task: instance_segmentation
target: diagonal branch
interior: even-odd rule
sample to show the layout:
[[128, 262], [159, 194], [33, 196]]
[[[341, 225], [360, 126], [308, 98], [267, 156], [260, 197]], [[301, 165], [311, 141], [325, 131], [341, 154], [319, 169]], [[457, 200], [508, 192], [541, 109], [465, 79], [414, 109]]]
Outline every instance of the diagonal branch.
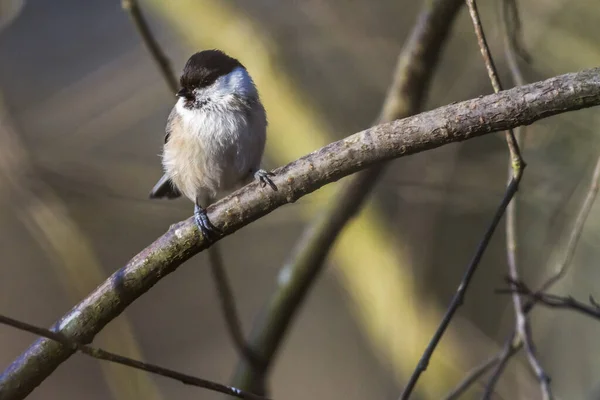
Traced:
[[[449, 105], [411, 117], [376, 126], [332, 143], [274, 171], [276, 175], [273, 180], [280, 190], [261, 189], [255, 181], [207, 208], [212, 222], [227, 236], [284, 205], [295, 201], [327, 184], [381, 162], [527, 124], [564, 112], [600, 105], [600, 67], [575, 73], [568, 74], [490, 95]], [[208, 248], [211, 244], [199, 235], [192, 217], [175, 225], [110, 277], [93, 292], [55, 324], [53, 330], [61, 333], [71, 340], [84, 344], [88, 344], [102, 328], [121, 313], [136, 299], [194, 255]], [[22, 399], [47, 377], [74, 351], [48, 339], [39, 339], [0, 376], [0, 399]]]
[[[385, 169], [385, 164], [380, 164], [358, 174], [339, 191], [329, 207], [308, 226], [293, 252], [289, 261], [283, 266], [281, 274], [290, 277], [281, 281], [254, 325], [251, 341], [252, 347], [262, 360], [262, 364], [251, 364], [246, 360], [241, 360], [237, 367], [233, 381], [235, 385], [260, 393], [265, 393], [267, 373], [272, 364], [289, 327], [310, 289], [323, 269], [325, 260], [338, 236], [351, 218], [358, 213]], [[426, 1], [411, 34], [398, 59], [393, 81], [376, 122], [387, 122], [415, 114], [420, 110], [439, 57], [451, 26], [463, 2], [462, 0], [437, 0], [432, 2]]]
[[445, 314], [438, 328], [432, 338], [410, 379], [400, 397], [401, 400], [408, 400], [413, 391], [420, 376], [427, 368], [432, 355], [435, 350], [458, 308], [463, 304], [465, 295], [469, 285], [477, 269], [485, 251], [509, 203], [512, 199], [518, 188], [519, 180], [513, 179], [508, 186], [501, 202], [491, 222], [488, 226], [480, 242], [477, 247], [475, 254], [470, 262]]
[[132, 21], [141, 37], [144, 44], [147, 48], [152, 58], [156, 63], [161, 73], [171, 92], [175, 94], [179, 88], [179, 84], [171, 66], [169, 59], [162, 50], [158, 42], [152, 33], [149, 26], [140, 9], [137, 0], [122, 0], [122, 8], [127, 11], [130, 16]]
[[252, 394], [236, 388], [188, 375], [156, 365], [125, 357], [102, 349], [80, 344], [70, 340], [61, 334], [1, 315], [0, 316], [0, 323], [24, 331], [35, 334], [54, 341], [68, 348], [73, 351], [77, 351], [90, 357], [126, 366], [176, 380], [184, 384], [203, 388], [243, 399], [252, 400], [268, 400], [264, 397]]
[[514, 338], [514, 332], [507, 340], [502, 350], [495, 355], [469, 371], [465, 377], [443, 400], [454, 400], [458, 399], [474, 384], [485, 374], [495, 367], [496, 369], [505, 362], [504, 358], [517, 352], [522, 347], [522, 342], [515, 344], [513, 340]]
[[590, 185], [584, 201], [578, 214], [570, 236], [561, 262], [556, 265], [555, 272], [541, 287], [538, 291], [546, 291], [551, 287], [565, 275], [571, 263], [586, 221], [597, 196], [600, 185], [600, 158], [598, 156]]

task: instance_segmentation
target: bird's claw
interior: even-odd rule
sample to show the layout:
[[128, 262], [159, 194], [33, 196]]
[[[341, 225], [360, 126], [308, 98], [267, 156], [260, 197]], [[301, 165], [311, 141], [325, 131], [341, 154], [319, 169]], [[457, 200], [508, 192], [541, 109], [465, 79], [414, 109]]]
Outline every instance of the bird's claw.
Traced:
[[201, 232], [203, 236], [206, 240], [211, 240], [223, 233], [211, 223], [209, 219], [205, 209], [197, 205], [195, 206], [194, 213], [194, 220], [198, 228]]
[[259, 169], [261, 170], [256, 171], [254, 175], [255, 179], [259, 181], [260, 185], [260, 186], [264, 188], [267, 184], [275, 191], [278, 191], [277, 187], [270, 178], [270, 176], [275, 176], [275, 174], [271, 172], [267, 172], [267, 171], [263, 169]]

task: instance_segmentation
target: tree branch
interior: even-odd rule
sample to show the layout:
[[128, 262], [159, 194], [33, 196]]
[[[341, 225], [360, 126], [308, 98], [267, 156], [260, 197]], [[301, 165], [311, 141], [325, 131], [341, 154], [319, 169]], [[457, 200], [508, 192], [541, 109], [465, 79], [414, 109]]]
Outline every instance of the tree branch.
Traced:
[[571, 296], [562, 296], [550, 294], [542, 292], [534, 292], [524, 283], [520, 281], [515, 281], [509, 278], [507, 281], [511, 286], [510, 288], [497, 290], [497, 293], [508, 293], [526, 297], [537, 303], [540, 303], [550, 308], [555, 308], [570, 309], [594, 318], [600, 320], [600, 304], [590, 295], [588, 304], [576, 300]]
[[[506, 211], [517, 192], [526, 164], [522, 158], [517, 140], [512, 129], [508, 129], [505, 134], [506, 140], [510, 154], [511, 175], [503, 198], [492, 220], [484, 234], [451, 302], [439, 326], [423, 354], [401, 395], [401, 400], [407, 400], [413, 391], [420, 376], [427, 368], [431, 357], [458, 308], [463, 304], [467, 289], [500, 220]], [[500, 92], [502, 88], [494, 62], [483, 30], [476, 4], [474, 0], [466, 0], [467, 4], [485, 66], [493, 88], [496, 93]], [[517, 254], [510, 250], [514, 248], [509, 241], [509, 259]], [[514, 227], [514, 219], [508, 218], [509, 227]], [[508, 263], [513, 268], [516, 275], [516, 264]], [[508, 229], [509, 236], [515, 232]], [[514, 212], [509, 215], [514, 218]]]
[[[527, 124], [561, 113], [600, 105], [600, 67], [575, 73], [568, 74], [483, 97], [449, 105], [411, 117], [376, 126], [335, 142], [274, 171], [276, 175], [273, 180], [280, 190], [261, 189], [255, 181], [207, 208], [209, 218], [225, 235], [229, 235], [287, 203], [291, 203], [329, 183], [381, 162]], [[61, 333], [71, 340], [84, 344], [89, 343], [98, 332], [136, 299], [194, 255], [212, 245], [199, 235], [192, 217], [175, 225], [104, 282], [99, 287], [55, 324], [53, 330]], [[74, 352], [49, 339], [39, 339], [0, 376], [0, 399], [22, 399]]]
[[[600, 185], [600, 157], [598, 157], [588, 191], [579, 211], [578, 215], [571, 231], [566, 249], [562, 260], [556, 267], [556, 273], [547, 280], [537, 292], [542, 292], [547, 290], [565, 276], [566, 272], [570, 266], [583, 230], [591, 209], [597, 196]], [[510, 357], [512, 357], [522, 346], [521, 337], [517, 337], [513, 344], [513, 348], [519, 346], [515, 352], [504, 353], [505, 360], [498, 364], [486, 388], [486, 392], [491, 394], [504, 366]], [[536, 303], [536, 298], [531, 298], [528, 302], [523, 305], [523, 313], [526, 315], [532, 310]], [[511, 337], [516, 334], [513, 332]]]
[[[266, 379], [269, 368], [272, 364], [289, 327], [310, 289], [323, 269], [325, 259], [340, 233], [350, 219], [359, 212], [385, 168], [385, 164], [379, 164], [366, 171], [359, 173], [338, 192], [328, 208], [315, 219], [306, 229], [287, 263], [282, 267], [281, 274], [288, 275], [289, 279], [281, 281], [256, 322], [251, 335], [251, 346], [262, 360], [262, 364], [251, 364], [245, 360], [241, 360], [236, 369], [233, 384], [258, 393], [266, 393]], [[463, 2], [462, 0], [426, 1], [408, 40], [399, 56], [393, 81], [388, 92], [380, 113], [375, 124], [379, 122], [387, 122], [415, 114], [420, 110], [437, 62], [451, 26]]]
[[492, 368], [497, 366], [504, 362], [503, 360], [506, 353], [511, 355], [517, 352], [522, 346], [522, 341], [517, 344], [513, 344], [514, 332], [505, 343], [502, 350], [494, 356], [472, 369], [465, 377], [443, 400], [456, 400], [463, 394], [476, 382]]
[[[520, 338], [523, 342], [529, 364], [535, 373], [539, 381], [543, 399], [550, 400], [552, 396], [550, 385], [550, 379], [537, 358], [534, 343], [532, 338], [530, 325], [526, 315], [523, 310], [520, 297], [513, 295], [516, 329]], [[480, 48], [488, 73], [491, 83], [496, 93], [503, 89], [483, 30], [479, 14], [475, 0], [466, 0], [473, 23]], [[508, 207], [506, 222], [507, 253], [509, 273], [514, 279], [518, 279], [517, 255], [516, 251], [517, 245], [517, 235], [516, 204], [514, 199]], [[525, 164], [521, 156], [518, 142], [513, 130], [507, 130], [506, 139], [511, 157], [511, 171], [512, 175], [509, 179], [509, 185], [513, 180], [520, 182]]]
[[132, 21], [141, 37], [143, 42], [150, 54], [152, 59], [155, 61], [164, 79], [173, 95], [178, 91], [179, 83], [174, 73], [169, 60], [162, 50], [156, 39], [152, 33], [149, 26], [140, 9], [137, 0], [122, 0], [122, 8], [128, 12]]
[[111, 362], [176, 380], [184, 384], [203, 388], [243, 399], [252, 400], [268, 400], [264, 397], [252, 394], [236, 388], [192, 376], [188, 375], [156, 365], [125, 357], [102, 349], [80, 344], [70, 340], [61, 334], [1, 315], [0, 316], [0, 323], [24, 331], [50, 339], [73, 351], [78, 351], [85, 355], [97, 359]]
[[420, 376], [427, 368], [431, 357], [433, 353], [459, 307], [463, 304], [465, 295], [469, 285], [498, 224], [503, 216], [508, 205], [518, 188], [519, 181], [513, 178], [508, 186], [492, 220], [477, 247], [475, 254], [470, 262], [445, 314], [438, 328], [432, 338], [410, 379], [400, 397], [401, 400], [408, 400], [413, 391]]
[[590, 185], [584, 201], [578, 214], [569, 238], [567, 246], [563, 258], [560, 263], [556, 265], [555, 272], [541, 287], [538, 291], [541, 292], [547, 290], [563, 277], [571, 264], [578, 243], [584, 227], [592, 207], [596, 199], [600, 185], [600, 158], [598, 156]]

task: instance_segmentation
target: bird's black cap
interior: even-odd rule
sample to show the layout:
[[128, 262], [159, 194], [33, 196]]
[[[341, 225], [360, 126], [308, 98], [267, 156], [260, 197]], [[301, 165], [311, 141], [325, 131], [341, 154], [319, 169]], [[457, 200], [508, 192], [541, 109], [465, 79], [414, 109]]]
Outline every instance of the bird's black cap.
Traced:
[[214, 49], [198, 52], [191, 56], [185, 65], [183, 72], [180, 78], [180, 83], [182, 88], [190, 91], [196, 88], [200, 88], [210, 86], [218, 78], [229, 73], [238, 67], [245, 67], [236, 59], [231, 57], [219, 50]]

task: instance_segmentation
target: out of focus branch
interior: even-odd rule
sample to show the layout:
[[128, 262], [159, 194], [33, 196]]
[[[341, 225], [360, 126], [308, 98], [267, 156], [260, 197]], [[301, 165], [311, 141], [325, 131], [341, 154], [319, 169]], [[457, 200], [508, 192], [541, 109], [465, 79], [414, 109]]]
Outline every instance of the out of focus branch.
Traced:
[[[23, 143], [0, 93], [0, 183], [4, 188], [2, 194], [11, 198], [15, 213], [41, 249], [43, 249], [52, 262], [49, 266], [55, 270], [56, 275], [73, 301], [80, 300], [105, 278], [105, 273], [96, 256], [92, 245], [89, 239], [71, 216], [67, 206], [56, 192], [39, 177], [36, 167]], [[133, 393], [147, 400], [161, 400], [160, 391], [151, 378], [146, 374], [124, 369], [117, 364], [100, 364], [105, 381], [115, 400], [124, 399]], [[123, 317], [113, 323], [113, 332], [102, 339], [105, 344], [122, 354], [135, 358], [142, 359], [142, 353], [127, 317]]]
[[[523, 43], [522, 25], [517, 0], [500, 0], [502, 8], [503, 8], [501, 12], [502, 24], [506, 30], [505, 38], [508, 40], [508, 46], [512, 49], [511, 52], [515, 58], [515, 62], [517, 56], [527, 63], [531, 63], [531, 57]], [[513, 78], [515, 75], [513, 72]]]
[[497, 290], [498, 293], [515, 293], [518, 295], [528, 298], [534, 302], [539, 303], [547, 307], [551, 308], [570, 309], [586, 315], [600, 320], [600, 305], [591, 295], [589, 298], [589, 304], [584, 303], [574, 299], [572, 296], [561, 296], [540, 292], [534, 292], [524, 283], [520, 281], [513, 281], [512, 279], [508, 279], [508, 283], [510, 284], [511, 288]]
[[596, 199], [600, 185], [600, 157], [598, 157], [589, 188], [584, 201], [580, 209], [572, 230], [561, 262], [556, 265], [554, 274], [542, 285], [538, 291], [542, 292], [547, 290], [562, 278], [566, 273], [571, 264], [578, 243], [584, 227], [592, 207]]
[[523, 341], [520, 336], [516, 336], [516, 331], [514, 331], [505, 342], [503, 348], [498, 355], [498, 361], [485, 387], [484, 393], [481, 400], [491, 400], [494, 389], [509, 360], [523, 345]]
[[[568, 74], [490, 95], [452, 104], [407, 118], [375, 126], [328, 145], [275, 170], [274, 182], [280, 190], [262, 189], [254, 182], [213, 204], [207, 210], [211, 221], [227, 236], [284, 205], [295, 201], [327, 184], [384, 161], [425, 151], [449, 144], [532, 123], [538, 120], [569, 111], [600, 105], [600, 67], [575, 73]], [[212, 245], [199, 234], [192, 217], [173, 226], [169, 230], [101, 284], [86, 298], [56, 323], [52, 330], [59, 332], [71, 340], [84, 344], [88, 344], [102, 328], [120, 314], [135, 300], [188, 259]], [[0, 399], [22, 399], [38, 385], [74, 352], [48, 339], [39, 339], [0, 376]]]
[[78, 351], [83, 354], [97, 359], [111, 362], [176, 380], [184, 384], [198, 387], [233, 396], [238, 398], [250, 400], [266, 400], [265, 397], [255, 395], [236, 388], [188, 375], [156, 365], [125, 357], [102, 349], [80, 344], [73, 341], [67, 338], [62, 334], [38, 327], [0, 314], [0, 323], [14, 328], [41, 336], [59, 343], [72, 351]]
[[509, 355], [511, 355], [518, 351], [522, 346], [522, 341], [515, 345], [513, 341], [514, 337], [514, 332], [506, 342], [502, 349], [499, 353], [472, 369], [465, 377], [443, 400], [456, 400], [463, 394], [484, 375], [493, 368], [505, 363], [505, 359]]
[[[258, 364], [251, 364], [244, 360], [239, 361], [232, 384], [260, 393], [265, 393], [267, 375], [288, 329], [307, 294], [323, 268], [324, 262], [337, 237], [350, 219], [358, 213], [385, 169], [385, 164], [379, 164], [358, 174], [342, 188], [331, 202], [331, 206], [315, 219], [305, 231], [292, 254], [291, 259], [283, 266], [282, 271], [290, 279], [281, 280], [255, 324], [251, 337], [251, 345], [254, 352], [259, 355], [262, 362]], [[387, 122], [415, 114], [420, 110], [440, 54], [452, 24], [462, 4], [462, 0], [425, 1], [411, 34], [398, 59], [393, 81], [390, 87], [380, 113], [375, 123]]]
[[[244, 337], [243, 331], [235, 303], [235, 298], [233, 294], [225, 268], [222, 255], [219, 247], [215, 244], [208, 251], [210, 265], [213, 278], [216, 285], [220, 303], [228, 330], [234, 344], [241, 356], [245, 357], [249, 362], [254, 363], [259, 362], [249, 348]], [[173, 71], [169, 60], [161, 48], [149, 27], [139, 7], [137, 0], [122, 0], [122, 6], [129, 14], [152, 58], [159, 68], [164, 79], [173, 94], [178, 90], [179, 86], [176, 76]], [[207, 195], [201, 204], [208, 204], [210, 200]]]
[[129, 14], [131, 19], [139, 33], [143, 42], [150, 54], [152, 59], [155, 61], [164, 79], [173, 95], [177, 92], [179, 85], [178, 81], [174, 73], [169, 60], [162, 50], [156, 39], [152, 33], [149, 26], [140, 9], [137, 0], [122, 0], [122, 6]]

